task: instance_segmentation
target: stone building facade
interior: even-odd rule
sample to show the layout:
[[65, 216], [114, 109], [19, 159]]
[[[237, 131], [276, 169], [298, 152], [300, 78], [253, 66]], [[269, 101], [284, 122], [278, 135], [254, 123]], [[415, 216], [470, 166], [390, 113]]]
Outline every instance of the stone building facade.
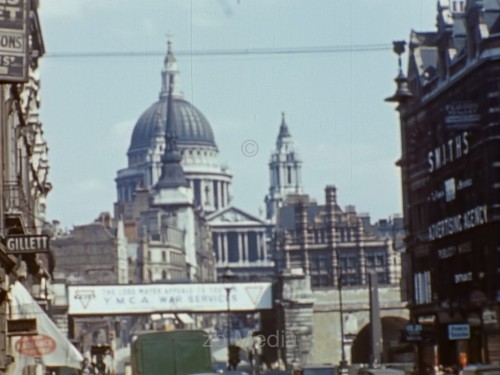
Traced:
[[54, 279], [64, 281], [68, 284], [128, 284], [128, 272], [127, 243], [124, 234], [123, 224], [119, 222], [117, 228], [113, 229], [111, 218], [108, 213], [103, 213], [94, 223], [83, 225], [75, 226], [71, 232], [60, 234], [52, 239], [52, 250], [58, 266], [54, 269]]
[[[283, 271], [279, 279], [279, 293], [275, 308], [277, 315], [275, 332], [270, 333], [279, 344], [276, 352], [270, 351], [272, 358], [281, 364], [283, 368], [294, 368], [309, 364], [326, 364], [339, 365], [343, 361], [350, 365], [368, 365], [371, 361], [369, 288], [365, 286], [333, 288], [312, 289], [310, 275], [306, 274], [300, 268]], [[411, 345], [401, 342], [401, 334], [409, 320], [409, 313], [405, 302], [401, 302], [399, 285], [378, 285], [378, 296], [382, 335], [381, 360], [387, 363], [395, 362], [400, 363], [413, 361], [413, 349]]]
[[372, 224], [368, 215], [356, 213], [354, 206], [347, 206], [345, 210], [341, 209], [337, 201], [337, 192], [335, 186], [326, 186], [325, 191], [325, 205], [319, 205], [307, 195], [290, 195], [278, 212], [274, 241], [278, 282], [276, 307], [278, 312], [277, 323], [279, 335], [285, 337], [283, 350], [276, 353], [288, 367], [322, 363], [339, 364], [341, 360], [359, 363], [368, 363], [369, 359], [366, 349], [370, 344], [361, 335], [369, 322], [368, 272], [376, 272], [379, 289], [382, 324], [386, 326], [382, 333], [386, 341], [383, 354], [386, 361], [401, 361], [413, 348], [402, 347], [399, 341], [400, 332], [408, 321], [408, 311], [401, 299], [401, 253], [403, 249], [404, 228], [402, 218], [398, 216]]
[[228, 266], [240, 281], [262, 281], [271, 279], [273, 277], [274, 263], [267, 244], [268, 240], [269, 224], [264, 220], [231, 206], [227, 209], [216, 212], [208, 216], [207, 219], [210, 224], [211, 236], [213, 243], [212, 247], [218, 266], [218, 278], [221, 279]]
[[[40, 350], [39, 343], [42, 334], [49, 335], [55, 347], [67, 350], [65, 358], [57, 360], [59, 367], [65, 363], [72, 367], [79, 367], [82, 357], [59, 331], [53, 330], [48, 334], [45, 324], [51, 320], [46, 315], [52, 311], [53, 302], [52, 278], [55, 265], [50, 242], [52, 225], [46, 221], [46, 199], [52, 188], [49, 178], [48, 145], [44, 138], [44, 127], [39, 116], [41, 105], [39, 67], [40, 60], [45, 53], [45, 49], [38, 11], [38, 0], [10, 2], [1, 19], [2, 39], [13, 44], [8, 46], [4, 42], [1, 50], [2, 60], [0, 72], [0, 374], [43, 373], [47, 366], [54, 365], [53, 357], [42, 362], [15, 349], [24, 343], [31, 345], [33, 351]], [[35, 319], [36, 327], [25, 326], [23, 330], [14, 333], [14, 323], [22, 323], [25, 319]], [[29, 333], [33, 335], [20, 336]]]

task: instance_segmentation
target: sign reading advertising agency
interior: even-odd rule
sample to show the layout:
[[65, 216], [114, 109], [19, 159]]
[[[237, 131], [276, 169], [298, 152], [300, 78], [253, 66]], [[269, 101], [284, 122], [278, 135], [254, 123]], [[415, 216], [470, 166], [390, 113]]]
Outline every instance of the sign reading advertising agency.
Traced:
[[470, 229], [488, 223], [487, 205], [479, 205], [460, 214], [448, 217], [431, 224], [428, 228], [428, 240], [432, 241]]
[[42, 253], [49, 252], [49, 237], [45, 235], [24, 235], [22, 236], [7, 236], [5, 240], [5, 244], [7, 249], [7, 254], [21, 254]]
[[28, 78], [29, 53], [28, 42], [29, 28], [28, 22], [29, 6], [28, 8], [29, 0], [0, 0], [0, 82], [26, 82]]
[[122, 315], [127, 313], [144, 314], [156, 312], [214, 312], [227, 310], [227, 297], [226, 288], [231, 288], [230, 297], [230, 311], [252, 311], [272, 308], [272, 300], [271, 283], [225, 283], [223, 284], [156, 284], [134, 285], [84, 286], [68, 286], [69, 308], [68, 314], [73, 315]]

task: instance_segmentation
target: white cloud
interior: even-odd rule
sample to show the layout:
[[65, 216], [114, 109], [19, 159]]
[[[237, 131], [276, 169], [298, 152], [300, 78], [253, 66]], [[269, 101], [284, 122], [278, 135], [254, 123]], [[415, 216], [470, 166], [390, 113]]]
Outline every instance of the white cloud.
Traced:
[[217, 26], [219, 23], [213, 18], [209, 17], [206, 15], [196, 14], [198, 15], [193, 15], [193, 26], [200, 27], [200, 28], [213, 27]]
[[39, 11], [43, 18], [62, 18], [79, 16], [87, 5], [89, 0], [45, 0], [41, 3]]
[[84, 180], [77, 181], [74, 188], [77, 196], [80, 194], [90, 194], [107, 192], [109, 189], [108, 183], [99, 179], [91, 177]]
[[155, 27], [155, 23], [152, 19], [148, 18], [146, 18], [142, 20], [142, 31], [143, 31], [145, 35], [154, 36], [157, 32]]
[[135, 122], [135, 120], [125, 120], [120, 122], [116, 123], [112, 126], [112, 130], [114, 134], [120, 137], [127, 137], [127, 138], [131, 135]]
[[43, 18], [58, 18], [79, 17], [90, 10], [101, 9], [113, 9], [120, 5], [116, 1], [88, 0], [44, 0], [40, 2], [39, 12]]
[[119, 150], [125, 150], [128, 148], [130, 140], [136, 120], [126, 120], [114, 124], [111, 128], [111, 141], [114, 149]]
[[188, 12], [192, 18], [192, 26], [203, 28], [206, 27], [214, 27], [220, 24], [219, 19], [221, 13], [228, 17], [233, 15], [234, 11], [232, 4], [229, 4], [229, 0], [217, 0], [215, 1], [203, 1], [194, 3], [187, 1], [181, 1], [179, 4], [181, 8]]

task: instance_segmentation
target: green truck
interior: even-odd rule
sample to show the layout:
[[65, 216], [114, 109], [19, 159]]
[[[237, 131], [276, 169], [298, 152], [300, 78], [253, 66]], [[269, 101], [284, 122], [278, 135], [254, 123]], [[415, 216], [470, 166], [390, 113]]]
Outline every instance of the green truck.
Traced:
[[212, 372], [212, 364], [210, 344], [208, 335], [204, 331], [198, 330], [176, 330], [178, 331], [156, 332], [151, 332], [140, 334], [131, 346], [131, 366], [133, 375], [184, 375], [206, 373]]

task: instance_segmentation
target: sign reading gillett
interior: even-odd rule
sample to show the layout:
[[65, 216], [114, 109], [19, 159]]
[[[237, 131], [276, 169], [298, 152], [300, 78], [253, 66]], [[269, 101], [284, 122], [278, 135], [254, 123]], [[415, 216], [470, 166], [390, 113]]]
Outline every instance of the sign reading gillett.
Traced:
[[7, 248], [7, 253], [11, 254], [34, 253], [41, 253], [49, 251], [49, 237], [45, 235], [26, 235], [22, 236], [7, 236], [5, 240], [5, 244]]
[[56, 348], [56, 344], [55, 340], [51, 337], [46, 335], [37, 335], [33, 336], [25, 336], [21, 337], [16, 341], [15, 346], [15, 350], [21, 354], [27, 356], [36, 357], [40, 357], [52, 353]]

